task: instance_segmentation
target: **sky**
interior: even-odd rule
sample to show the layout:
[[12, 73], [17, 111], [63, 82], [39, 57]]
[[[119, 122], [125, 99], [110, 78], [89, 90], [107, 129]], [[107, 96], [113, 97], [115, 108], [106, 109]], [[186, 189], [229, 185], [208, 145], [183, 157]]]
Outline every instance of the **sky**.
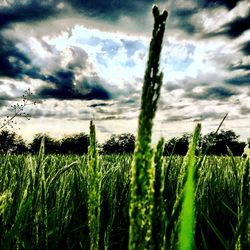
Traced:
[[28, 141], [37, 133], [50, 133], [51, 136], [59, 138], [69, 134], [82, 132], [88, 133], [90, 119], [95, 121], [98, 141], [104, 141], [113, 134], [130, 133], [136, 134], [142, 87], [153, 23], [151, 10], [153, 2], [158, 2], [160, 9], [167, 9], [169, 13], [162, 52], [160, 68], [164, 74], [163, 85], [154, 126], [154, 141], [163, 136], [167, 139], [192, 131], [196, 123], [201, 121], [203, 134], [214, 132], [227, 112], [228, 116], [223, 125], [224, 130], [234, 130], [243, 141], [250, 137], [250, 6], [249, 0], [161, 0], [157, 1], [147, 0], [70, 0], [0, 0], [0, 122], [10, 113], [10, 106], [21, 101], [21, 96], [29, 88], [37, 105], [28, 106], [26, 111], [32, 116], [29, 121], [22, 118], [17, 119], [18, 133]]

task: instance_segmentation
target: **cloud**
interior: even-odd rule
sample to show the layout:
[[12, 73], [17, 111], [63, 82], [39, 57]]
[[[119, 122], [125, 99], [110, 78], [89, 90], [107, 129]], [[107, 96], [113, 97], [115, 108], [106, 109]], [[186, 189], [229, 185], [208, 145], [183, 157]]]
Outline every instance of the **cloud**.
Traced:
[[241, 47], [241, 51], [247, 56], [249, 56], [250, 52], [250, 41], [248, 41], [244, 43]]
[[203, 1], [198, 1], [198, 2], [201, 7], [208, 8], [217, 8], [219, 6], [223, 6], [227, 8], [229, 10], [233, 9], [240, 1], [243, 1], [241, 0], [201, 0]]
[[248, 107], [244, 105], [243, 104], [240, 108], [240, 113], [243, 115], [249, 115], [250, 113], [250, 107]]
[[193, 99], [202, 100], [225, 100], [237, 94], [237, 92], [236, 91], [225, 87], [220, 86], [216, 87], [209, 87], [205, 88], [201, 91], [198, 92], [192, 91], [189, 92], [183, 95], [186, 97], [188, 97]]
[[[108, 21], [113, 21], [117, 20], [122, 16], [129, 16], [137, 14], [137, 15], [142, 16], [146, 11], [152, 4], [152, 0], [146, 0], [128, 1], [114, 0], [110, 1], [102, 0], [84, 0], [86, 1], [78, 0], [71, 0], [70, 3], [72, 8], [80, 13], [81, 13], [90, 17], [96, 17], [104, 19]], [[161, 2], [165, 2], [162, 0], [158, 1]]]
[[198, 13], [199, 9], [196, 7], [191, 6], [193, 7], [187, 9], [186, 6], [184, 9], [181, 4], [179, 5], [176, 4], [172, 10], [171, 9], [170, 16], [169, 25], [166, 26], [170, 28], [171, 29], [181, 30], [183, 31], [187, 34], [194, 34], [198, 32], [199, 28], [197, 24], [192, 18], [194, 15]]
[[14, 23], [21, 22], [27, 22], [38, 21], [49, 18], [49, 17], [54, 16], [62, 12], [62, 10], [58, 4], [61, 2], [59, 0], [55, 0], [51, 1], [47, 0], [40, 1], [34, 0], [30, 0], [32, 1], [15, 1], [8, 5], [4, 7], [0, 8], [0, 29], [1, 29], [5, 28]]
[[[173, 1], [167, 1], [167, 8], [170, 12], [170, 16], [167, 25], [167, 32], [174, 36], [179, 35], [181, 31], [185, 33], [185, 35], [182, 33], [181, 37], [188, 35], [188, 36], [193, 35], [197, 36], [198, 39], [206, 34], [204, 27], [213, 20], [213, 28], [217, 27], [221, 23], [221, 17], [219, 17], [220, 20], [218, 20], [219, 13], [223, 13], [224, 16], [228, 14], [237, 7], [240, 2], [244, 2], [244, 0], [234, 0], [230, 1], [216, 0], [202, 0], [198, 1], [192, 0], [188, 1], [182, 0], [177, 0]], [[217, 33], [209, 33], [208, 37], [218, 35]], [[227, 26], [223, 28], [228, 30]], [[234, 25], [229, 23], [228, 26]], [[216, 19], [218, 22], [215, 22]]]
[[71, 57], [69, 62], [68, 63], [67, 67], [72, 70], [75, 70], [77, 68], [82, 70], [86, 69], [88, 62], [87, 63], [88, 57], [88, 56], [87, 52], [80, 48], [75, 46], [71, 46], [69, 49], [70, 53], [71, 53]]
[[[250, 69], [250, 56], [249, 58], [250, 50], [250, 42], [248, 41], [243, 43], [242, 42], [239, 46], [238, 44], [236, 48], [238, 51], [238, 53], [231, 54], [233, 55], [232, 56], [235, 54], [235, 58], [233, 57], [227, 59], [225, 56], [225, 58], [227, 62], [232, 62], [232, 63], [228, 65], [228, 69], [230, 72], [235, 71], [237, 71], [237, 74], [241, 74], [240, 77], [245, 77], [244, 74], [244, 72], [242, 73], [243, 70], [244, 71], [247, 73]], [[239, 70], [242, 70], [240, 72]]]
[[220, 75], [219, 74], [211, 73], [201, 73], [201, 72], [194, 77], [187, 75], [186, 75], [181, 79], [176, 78], [175, 80], [169, 81], [164, 85], [164, 87], [167, 92], [171, 92], [177, 90], [182, 90], [186, 92], [187, 93], [191, 92], [193, 90], [198, 87], [202, 87], [203, 88], [208, 86], [212, 83], [216, 82], [220, 83], [222, 80]]
[[225, 80], [225, 82], [231, 85], [242, 86], [249, 86], [250, 84], [250, 73], [244, 75], [242, 75], [235, 77]]
[[249, 64], [239, 63], [241, 64], [234, 65], [230, 65], [229, 70], [242, 70], [249, 71], [250, 69], [250, 62]]
[[5, 94], [0, 94], [0, 108], [6, 105], [7, 101], [11, 100], [11, 98]]
[[[115, 26], [114, 22], [118, 23], [120, 30], [130, 25], [129, 29], [134, 29], [138, 25], [137, 32], [143, 24], [147, 26], [150, 22], [151, 16], [149, 15], [151, 7], [154, 1], [150, 0], [142, 0], [128, 1], [114, 0], [110, 1], [102, 0], [74, 0], [70, 1], [64, 0], [45, 0], [43, 1], [32, 0], [28, 1], [17, 1], [9, 6], [0, 8], [0, 29], [8, 27], [12, 24], [17, 23], [31, 23], [37, 21], [45, 20], [53, 18], [58, 18], [71, 16], [89, 18], [92, 20], [99, 21], [112, 24], [112, 26]], [[228, 11], [232, 9], [241, 1], [234, 0], [230, 1], [210, 0], [203, 0], [199, 1], [191, 0], [190, 1], [178, 0], [171, 4], [171, 1], [159, 0], [159, 5], [168, 9], [172, 16], [168, 23], [168, 27], [181, 30], [188, 34], [194, 34], [200, 31], [199, 22], [200, 24], [200, 18], [193, 18], [196, 14], [197, 16], [202, 9], [215, 9], [219, 7], [226, 7]], [[128, 20], [133, 19], [132, 23]]]
[[204, 111], [197, 114], [191, 114], [193, 113], [178, 115], [170, 115], [164, 120], [167, 122], [173, 122], [189, 120], [196, 121], [203, 121], [209, 119], [219, 119], [223, 118], [224, 115], [225, 117], [225, 113], [215, 112], [208, 111]]
[[97, 76], [83, 77], [80, 82], [75, 82], [75, 78], [72, 71], [65, 71], [61, 70], [61, 71], [56, 72], [56, 74], [52, 76], [46, 77], [49, 84], [41, 87], [37, 90], [35, 96], [40, 99], [52, 99], [50, 98], [61, 100], [90, 100], [94, 99], [105, 100], [109, 100], [112, 96], [110, 92], [104, 87], [105, 85], [99, 77]]
[[6, 105], [6, 101], [5, 101], [0, 98], [0, 108]]
[[236, 38], [240, 36], [246, 31], [250, 29], [250, 11], [247, 16], [243, 17], [239, 16], [232, 20], [232, 21], [225, 24], [220, 28], [220, 31], [218, 31], [212, 32], [207, 35], [207, 37], [222, 36], [220, 35], [226, 36], [230, 38]]
[[[1, 38], [0, 43], [0, 76], [7, 77], [18, 80], [23, 79], [40, 79], [42, 86], [35, 90], [35, 97], [41, 99], [48, 99], [53, 98], [61, 100], [73, 100], [78, 99], [83, 100], [87, 99], [88, 100], [94, 99], [107, 100], [111, 98], [111, 93], [106, 87], [109, 85], [106, 83], [97, 76], [88, 59], [88, 54], [81, 48], [74, 46], [70, 46], [60, 53], [58, 50], [51, 50], [52, 46], [43, 40], [33, 39], [30, 47], [28, 41], [5, 38], [0, 34]], [[33, 50], [32, 46], [37, 46], [38, 50]], [[43, 49], [47, 53], [39, 54]], [[20, 48], [20, 44], [22, 44], [22, 51]], [[49, 58], [44, 58], [45, 54]]]
[[[10, 100], [11, 101], [16, 100], [11, 96], [6, 93], [8, 92], [3, 91], [0, 87], [0, 108], [4, 107], [4, 106], [6, 107]], [[1, 117], [3, 115], [1, 114], [0, 114]], [[1, 86], [1, 81], [0, 84]]]
[[22, 79], [24, 76], [28, 76], [33, 78], [37, 78], [39, 77], [39, 73], [37, 68], [33, 66], [29, 57], [15, 46], [16, 41], [4, 38], [0, 33], [0, 76], [4, 76], [17, 79]]
[[101, 102], [103, 103], [95, 103], [87, 106], [92, 108], [101, 107], [108, 107], [114, 105], [112, 104], [107, 103]]

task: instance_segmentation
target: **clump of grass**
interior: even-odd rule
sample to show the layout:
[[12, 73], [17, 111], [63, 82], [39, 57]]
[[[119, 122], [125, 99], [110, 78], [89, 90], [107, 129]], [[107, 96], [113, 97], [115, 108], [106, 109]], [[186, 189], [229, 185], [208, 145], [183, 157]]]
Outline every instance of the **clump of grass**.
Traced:
[[132, 168], [131, 193], [129, 217], [130, 215], [129, 242], [129, 249], [146, 249], [151, 239], [151, 231], [152, 225], [151, 221], [154, 201], [153, 196], [153, 183], [154, 179], [153, 158], [154, 154], [151, 148], [151, 141], [153, 122], [157, 107], [157, 103], [160, 96], [160, 90], [162, 85], [163, 73], [159, 71], [159, 64], [162, 45], [165, 28], [165, 24], [168, 14], [165, 9], [161, 15], [157, 5], [154, 5], [152, 10], [154, 18], [154, 26], [149, 51], [149, 56], [145, 73], [142, 93], [141, 106], [139, 118], [138, 132], [133, 161]]
[[250, 154], [247, 154], [246, 157], [245, 162], [243, 165], [242, 175], [240, 187], [240, 192], [238, 210], [238, 224], [236, 232], [234, 237], [231, 243], [231, 248], [229, 249], [233, 249], [235, 244], [235, 250], [240, 250], [249, 249], [250, 245]]
[[88, 151], [88, 161], [87, 168], [88, 166], [87, 176], [88, 180], [87, 181], [88, 203], [88, 220], [90, 236], [90, 250], [94, 250], [98, 249], [99, 243], [100, 221], [100, 212], [101, 190], [101, 173], [98, 154], [97, 145], [96, 139], [95, 126], [91, 120], [90, 125], [90, 141]]

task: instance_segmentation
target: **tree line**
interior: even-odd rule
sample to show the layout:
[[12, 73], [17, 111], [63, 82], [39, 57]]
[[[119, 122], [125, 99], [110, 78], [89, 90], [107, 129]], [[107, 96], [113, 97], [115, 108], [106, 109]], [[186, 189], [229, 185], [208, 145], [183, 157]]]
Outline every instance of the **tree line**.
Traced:
[[[47, 154], [86, 154], [88, 150], [88, 146], [89, 136], [84, 133], [80, 133], [66, 136], [61, 139], [56, 139], [47, 134], [42, 134], [40, 133], [35, 135], [31, 143], [26, 143], [22, 137], [14, 132], [6, 129], [0, 131], [0, 153], [4, 154], [9, 153], [15, 154], [32, 153], [37, 153], [40, 148], [42, 138], [44, 138], [45, 149]], [[243, 154], [246, 143], [239, 140], [239, 135], [236, 135], [234, 131], [230, 130], [222, 130], [217, 134], [212, 132], [200, 137], [198, 149], [196, 150], [209, 155], [228, 155], [230, 151], [234, 156], [239, 156]], [[100, 153], [107, 154], [121, 154], [126, 153], [130, 154], [133, 153], [135, 145], [135, 135], [128, 133], [117, 135], [113, 135], [102, 144], [98, 144]], [[186, 133], [179, 137], [172, 138], [165, 143], [164, 155], [184, 155], [187, 153], [189, 142], [191, 138], [191, 134]]]

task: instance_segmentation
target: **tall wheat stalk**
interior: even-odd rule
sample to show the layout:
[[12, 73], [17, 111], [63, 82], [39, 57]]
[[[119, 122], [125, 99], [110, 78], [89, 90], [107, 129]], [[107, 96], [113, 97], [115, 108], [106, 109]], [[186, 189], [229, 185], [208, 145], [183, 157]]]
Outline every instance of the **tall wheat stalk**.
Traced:
[[90, 142], [88, 150], [88, 172], [87, 170], [88, 176], [87, 184], [88, 198], [88, 220], [90, 235], [90, 250], [97, 250], [99, 245], [100, 220], [100, 212], [101, 190], [101, 173], [99, 161], [98, 154], [96, 139], [95, 126], [91, 120], [90, 125]]
[[157, 107], [157, 103], [160, 96], [160, 90], [162, 85], [163, 73], [159, 71], [159, 64], [162, 45], [165, 28], [165, 24], [168, 14], [165, 9], [161, 15], [157, 5], [154, 5], [152, 9], [154, 20], [154, 26], [149, 51], [149, 56], [145, 73], [142, 94], [137, 137], [132, 167], [131, 193], [129, 214], [130, 218], [129, 237], [129, 249], [136, 249], [138, 250], [147, 248], [148, 245], [151, 238], [151, 219], [153, 208], [154, 199], [153, 198], [153, 185], [154, 179], [153, 158], [154, 154], [151, 148], [151, 141], [153, 122]]

